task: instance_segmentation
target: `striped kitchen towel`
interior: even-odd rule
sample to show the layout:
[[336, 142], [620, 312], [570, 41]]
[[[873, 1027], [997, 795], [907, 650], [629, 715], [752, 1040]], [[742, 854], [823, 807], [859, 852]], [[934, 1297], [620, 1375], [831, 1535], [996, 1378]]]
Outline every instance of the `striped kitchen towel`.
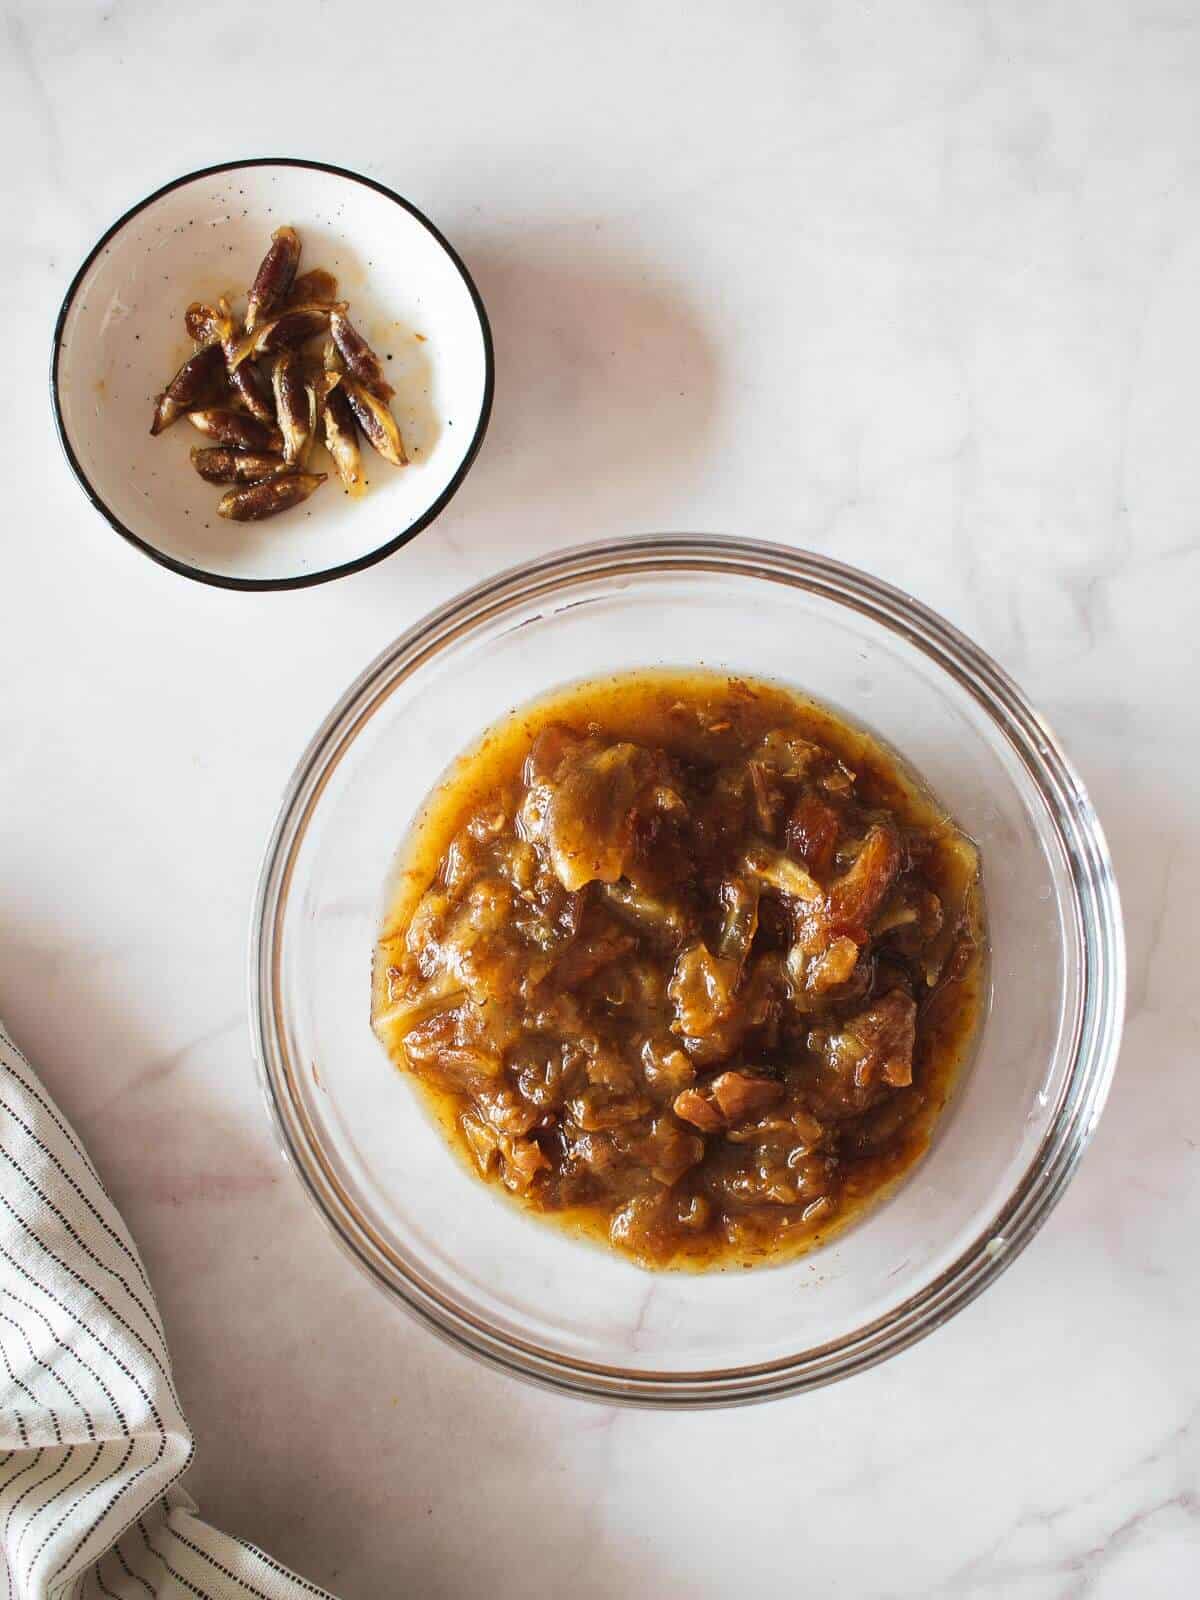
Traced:
[[156, 1301], [132, 1239], [75, 1134], [4, 1030], [0, 1028], [0, 1555], [7, 1569], [9, 1596], [25, 1600], [203, 1596], [232, 1600], [294, 1600], [327, 1594], [243, 1542], [219, 1533], [200, 1520], [179, 1481], [193, 1457], [192, 1436], [181, 1410]]

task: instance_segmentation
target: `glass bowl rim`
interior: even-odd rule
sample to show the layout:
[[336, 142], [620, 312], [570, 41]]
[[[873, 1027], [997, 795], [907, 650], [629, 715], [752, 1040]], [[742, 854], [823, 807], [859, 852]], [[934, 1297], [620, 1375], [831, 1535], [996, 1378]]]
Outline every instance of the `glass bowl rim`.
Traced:
[[[969, 1304], [1027, 1245], [1066, 1189], [1103, 1110], [1120, 1045], [1125, 997], [1125, 946], [1118, 888], [1103, 831], [1080, 779], [1049, 726], [1003, 669], [961, 632], [909, 594], [847, 564], [791, 546], [710, 535], [641, 535], [582, 545], [506, 568], [428, 613], [383, 650], [349, 686], [315, 733], [289, 781], [265, 852], [252, 914], [248, 975], [251, 1042], [259, 1081], [282, 1152], [338, 1243], [371, 1279], [440, 1337], [501, 1370], [547, 1387], [612, 1404], [696, 1408], [752, 1402], [808, 1390], [862, 1370], [915, 1343]], [[919, 649], [982, 706], [1036, 785], [1070, 871], [1073, 912], [1082, 954], [1078, 1001], [1071, 1023], [1070, 1065], [1051, 1122], [1011, 1195], [943, 1272], [885, 1315], [838, 1339], [768, 1363], [704, 1371], [640, 1371], [578, 1360], [506, 1333], [440, 1293], [371, 1231], [352, 1205], [329, 1165], [295, 1088], [295, 1073], [286, 1051], [278, 981], [283, 917], [297, 854], [322, 792], [360, 730], [398, 685], [444, 648], [512, 608], [539, 599], [560, 599], [574, 586], [600, 579], [704, 572], [754, 578], [800, 588], [863, 614]]]

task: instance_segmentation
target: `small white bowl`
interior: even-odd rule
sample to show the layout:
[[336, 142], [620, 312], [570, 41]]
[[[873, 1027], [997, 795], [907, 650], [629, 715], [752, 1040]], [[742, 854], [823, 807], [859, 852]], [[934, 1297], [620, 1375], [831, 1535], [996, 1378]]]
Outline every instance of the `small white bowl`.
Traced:
[[[361, 569], [401, 547], [439, 514], [465, 478], [486, 432], [495, 384], [492, 339], [483, 303], [463, 263], [437, 229], [407, 201], [373, 180], [327, 164], [293, 159], [259, 159], [216, 166], [179, 178], [133, 207], [106, 232], [86, 258], [67, 291], [55, 328], [51, 380], [57, 427], [68, 460], [87, 496], [120, 534], [158, 562], [185, 576], [224, 587], [252, 590], [308, 586]], [[303, 505], [261, 524], [231, 524], [215, 514], [221, 490], [198, 477], [187, 460], [190, 447], [207, 441], [183, 418], [155, 439], [148, 434], [155, 398], [192, 349], [182, 318], [188, 302], [244, 294], [278, 225], [295, 225], [302, 241], [301, 272], [318, 265], [335, 273], [354, 322], [382, 358], [397, 392], [392, 405], [412, 461], [405, 469], [391, 468], [362, 443], [370, 489], [357, 501], [345, 495], [322, 448], [313, 465], [331, 476]]]

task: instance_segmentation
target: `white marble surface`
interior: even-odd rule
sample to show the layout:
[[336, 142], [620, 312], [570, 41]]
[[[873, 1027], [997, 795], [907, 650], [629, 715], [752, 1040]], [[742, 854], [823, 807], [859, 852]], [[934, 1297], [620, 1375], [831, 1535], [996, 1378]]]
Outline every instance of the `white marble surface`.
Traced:
[[[226, 0], [197, 9], [117, 4], [7, 4], [0, 85], [8, 196], [0, 227], [8, 276], [3, 409], [9, 462], [0, 572], [0, 1009], [89, 1143], [149, 1262], [200, 1448], [191, 1484], [206, 1513], [346, 1596], [863, 1596], [1193, 1596], [1200, 1588], [1197, 1077], [1197, 591], [1200, 586], [1200, 14], [1192, 0], [773, 4], [364, 4], [347, 11], [297, 0], [280, 26]], [[243, 975], [246, 922], [259, 853], [295, 756], [350, 675], [422, 610], [499, 565], [582, 538], [660, 527], [744, 532], [830, 551], [907, 586], [981, 640], [1032, 692], [1076, 756], [1110, 833], [1127, 907], [1132, 974], [1126, 1047], [1105, 1121], [1069, 1194], [1028, 1252], [973, 1308], [907, 1355], [833, 1390], [744, 1412], [677, 1417], [609, 1411], [521, 1388], [449, 1351], [393, 1312], [336, 1252], [274, 1150], [250, 1071]], [[464, 251], [494, 318], [500, 377], [492, 431], [474, 473], [442, 522], [382, 567], [309, 593], [244, 597], [185, 583], [126, 548], [85, 503], [57, 450], [44, 387], [51, 326], [63, 288], [94, 237], [127, 205], [173, 175], [222, 158], [278, 152], [357, 165], [414, 198]]]

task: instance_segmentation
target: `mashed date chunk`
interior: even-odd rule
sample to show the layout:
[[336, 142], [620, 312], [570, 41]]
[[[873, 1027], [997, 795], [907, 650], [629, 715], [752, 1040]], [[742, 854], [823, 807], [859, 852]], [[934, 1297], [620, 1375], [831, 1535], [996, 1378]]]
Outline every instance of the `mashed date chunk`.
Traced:
[[394, 1060], [420, 1082], [473, 1169], [535, 1210], [592, 1234], [647, 1266], [744, 1266], [802, 1250], [898, 1176], [921, 1153], [977, 1019], [981, 935], [976, 851], [891, 755], [820, 708], [777, 688], [707, 674], [642, 674], [579, 687], [496, 728], [431, 802], [376, 955], [373, 1022]]

